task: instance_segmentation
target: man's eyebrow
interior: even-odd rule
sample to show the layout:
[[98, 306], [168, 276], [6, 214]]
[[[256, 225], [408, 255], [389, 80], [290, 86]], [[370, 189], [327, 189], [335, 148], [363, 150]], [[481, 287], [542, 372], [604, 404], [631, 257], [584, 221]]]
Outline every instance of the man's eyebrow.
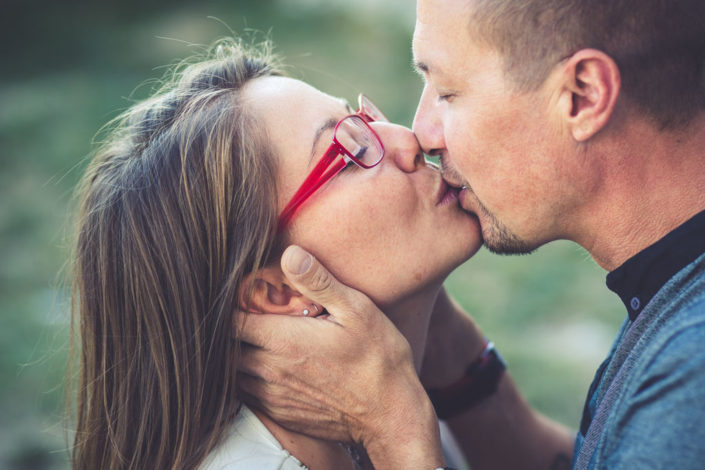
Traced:
[[355, 114], [356, 112], [354, 108], [350, 105], [348, 101], [344, 99], [340, 99], [340, 100], [343, 105], [345, 109], [346, 113], [351, 114]]
[[422, 61], [414, 60], [413, 63], [413, 67], [417, 72], [418, 73], [422, 75], [428, 74], [430, 70], [430, 67], [426, 63]]

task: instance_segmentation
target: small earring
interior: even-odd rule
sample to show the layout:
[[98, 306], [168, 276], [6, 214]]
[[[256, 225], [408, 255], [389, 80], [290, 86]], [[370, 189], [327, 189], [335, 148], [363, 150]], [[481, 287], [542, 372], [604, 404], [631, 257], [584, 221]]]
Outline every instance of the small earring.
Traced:
[[308, 316], [310, 314], [310, 310], [308, 309], [304, 309], [302, 313], [303, 313], [304, 316]]

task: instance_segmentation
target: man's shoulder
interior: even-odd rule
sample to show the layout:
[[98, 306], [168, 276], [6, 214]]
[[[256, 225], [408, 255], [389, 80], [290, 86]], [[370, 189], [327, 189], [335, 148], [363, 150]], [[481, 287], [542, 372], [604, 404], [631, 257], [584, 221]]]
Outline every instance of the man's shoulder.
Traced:
[[[664, 328], [657, 340], [653, 341], [650, 347], [645, 348], [643, 355], [648, 364], [646, 364], [646, 371], [655, 374], [677, 371], [688, 365], [699, 363], [705, 367], [705, 348], [701, 345], [705, 344], [705, 300], [692, 304], [692, 308], [686, 310], [682, 316], [671, 326]], [[698, 372], [695, 376], [705, 383], [705, 373]]]
[[705, 460], [705, 448], [701, 444], [705, 439], [705, 405], [705, 350], [702, 346], [705, 340], [705, 298], [701, 298], [679, 313], [677, 322], [671, 322], [663, 327], [639, 353], [636, 363], [624, 379], [624, 385], [608, 418], [604, 431], [604, 446], [601, 453], [606, 468], [699, 468]]
[[[667, 370], [672, 367], [678, 368], [683, 362], [692, 363], [696, 361], [705, 363], [705, 350], [702, 346], [705, 342], [705, 287], [701, 291], [682, 299], [669, 315], [655, 321], [650, 331], [644, 337], [648, 338], [637, 353], [644, 368], [643, 372], [656, 369], [663, 369]], [[705, 374], [700, 374], [705, 380]]]
[[[664, 343], [678, 340], [676, 344], [687, 345], [689, 336], [702, 334], [705, 324], [705, 254], [675, 276], [656, 296], [653, 302], [653, 306], [648, 312], [644, 312], [644, 326], [643, 340], [641, 347], [645, 349], [661, 349]], [[685, 330], [694, 330], [689, 334], [685, 334]]]

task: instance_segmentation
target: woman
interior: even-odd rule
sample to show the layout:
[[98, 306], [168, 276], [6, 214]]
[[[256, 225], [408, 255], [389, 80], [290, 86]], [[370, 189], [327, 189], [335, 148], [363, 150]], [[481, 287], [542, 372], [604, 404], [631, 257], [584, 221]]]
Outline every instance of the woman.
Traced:
[[295, 242], [317, 255], [343, 282], [367, 293], [385, 311], [410, 342], [418, 370], [421, 362], [430, 313], [444, 278], [481, 245], [477, 221], [458, 207], [456, 193], [445, 185], [436, 169], [426, 164], [415, 137], [408, 129], [383, 122], [381, 113], [368, 104], [356, 114], [343, 102], [298, 81], [282, 77], [266, 52], [247, 52], [234, 41], [221, 41], [208, 57], [174, 74], [174, 80], [151, 98], [128, 109], [118, 121], [84, 176], [75, 258], [74, 297], [81, 337], [80, 372], [73, 465], [80, 469], [253, 468], [360, 468], [367, 464], [339, 444], [292, 433], [239, 403], [235, 381], [241, 311], [309, 316], [311, 321], [325, 321], [323, 309], [291, 288], [278, 266], [282, 247]]

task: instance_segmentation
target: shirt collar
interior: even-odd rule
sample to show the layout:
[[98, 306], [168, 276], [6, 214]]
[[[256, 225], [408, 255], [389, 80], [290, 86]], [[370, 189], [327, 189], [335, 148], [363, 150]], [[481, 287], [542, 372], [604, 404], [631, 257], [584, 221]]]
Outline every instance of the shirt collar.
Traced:
[[616, 269], [608, 274], [606, 280], [607, 287], [618, 295], [626, 307], [630, 318], [633, 322], [643, 309], [658, 291], [670, 278], [705, 252], [705, 211], [699, 213], [655, 243], [633, 256]]

